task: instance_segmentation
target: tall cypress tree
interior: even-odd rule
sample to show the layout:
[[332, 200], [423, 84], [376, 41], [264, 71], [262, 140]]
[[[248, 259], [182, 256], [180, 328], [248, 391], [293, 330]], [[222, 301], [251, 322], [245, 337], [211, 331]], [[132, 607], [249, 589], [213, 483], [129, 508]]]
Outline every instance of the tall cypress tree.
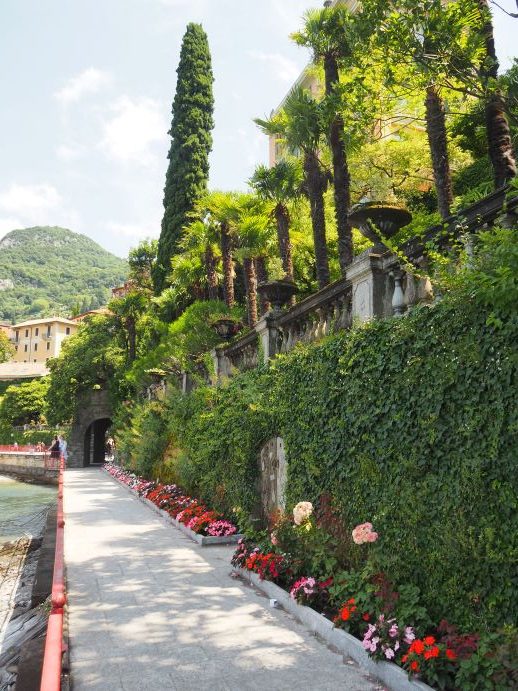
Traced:
[[193, 211], [196, 201], [206, 192], [209, 170], [208, 158], [212, 146], [213, 110], [213, 95], [212, 90], [213, 78], [210, 53], [207, 37], [200, 24], [190, 23], [184, 34], [177, 73], [177, 86], [172, 108], [172, 121], [169, 133], [173, 137], [168, 155], [169, 162], [164, 191], [164, 213], [159, 241], [157, 259], [153, 275], [155, 292], [160, 293], [164, 287], [166, 277], [170, 270], [171, 258], [175, 253], [184, 226], [193, 219], [188, 215]]

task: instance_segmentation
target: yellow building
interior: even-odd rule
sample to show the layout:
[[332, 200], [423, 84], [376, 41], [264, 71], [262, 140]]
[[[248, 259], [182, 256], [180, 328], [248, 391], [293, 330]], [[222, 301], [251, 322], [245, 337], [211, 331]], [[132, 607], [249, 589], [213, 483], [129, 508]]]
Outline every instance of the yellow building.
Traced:
[[16, 351], [11, 361], [25, 363], [44, 363], [49, 359], [59, 355], [63, 341], [78, 330], [78, 323], [72, 320], [58, 317], [34, 320], [18, 323], [13, 326], [14, 336], [12, 340]]

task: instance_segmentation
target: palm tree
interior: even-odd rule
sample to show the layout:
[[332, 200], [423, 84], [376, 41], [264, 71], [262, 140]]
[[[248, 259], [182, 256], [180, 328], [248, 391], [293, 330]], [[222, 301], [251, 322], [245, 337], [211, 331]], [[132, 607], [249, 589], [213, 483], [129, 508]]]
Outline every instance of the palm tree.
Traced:
[[[236, 241], [236, 256], [243, 264], [245, 279], [246, 296], [249, 327], [254, 327], [258, 320], [257, 303], [257, 287], [258, 279], [267, 281], [266, 264], [266, 258], [271, 250], [272, 234], [272, 225], [263, 205], [258, 204], [258, 199], [252, 195], [241, 195], [236, 206], [239, 210], [239, 219], [237, 224]], [[267, 306], [263, 304], [261, 309], [265, 310]]]
[[485, 56], [480, 68], [480, 76], [483, 88], [486, 94], [485, 110], [489, 157], [493, 166], [495, 189], [500, 188], [517, 175], [516, 161], [509, 126], [506, 115], [506, 103], [501, 90], [492, 86], [498, 78], [498, 60], [496, 55], [492, 17], [487, 0], [478, 0], [481, 15], [482, 25], [481, 31], [485, 47]]
[[290, 220], [289, 203], [298, 198], [301, 192], [302, 175], [299, 163], [294, 160], [282, 160], [271, 167], [262, 165], [258, 166], [249, 182], [260, 198], [273, 203], [273, 214], [276, 220], [279, 255], [281, 259], [283, 270], [287, 278], [293, 279], [293, 272], [292, 249], [289, 232]]
[[283, 111], [266, 120], [256, 119], [256, 124], [267, 134], [281, 137], [292, 154], [299, 155], [302, 151], [303, 165], [303, 191], [309, 200], [313, 233], [317, 279], [320, 289], [329, 284], [330, 278], [326, 241], [326, 230], [324, 196], [330, 180], [329, 171], [325, 169], [319, 157], [319, 151], [322, 144], [322, 109], [319, 103], [300, 87], [295, 87], [286, 98]]
[[217, 300], [219, 296], [218, 293], [218, 281], [217, 264], [219, 260], [218, 253], [218, 247], [219, 233], [216, 225], [208, 215], [203, 221], [197, 220], [194, 221], [183, 229], [183, 234], [179, 244], [182, 253], [186, 259], [198, 257], [204, 267], [207, 298], [210, 300]]
[[348, 32], [351, 22], [350, 12], [342, 5], [307, 11], [304, 17], [304, 29], [291, 35], [296, 44], [312, 49], [315, 63], [322, 63], [324, 68], [326, 99], [330, 102], [332, 115], [328, 130], [328, 140], [332, 155], [335, 210], [338, 238], [338, 257], [342, 276], [346, 276], [346, 268], [351, 262], [353, 258], [352, 227], [348, 219], [348, 215], [351, 203], [351, 182], [344, 136], [344, 120], [337, 108], [337, 97], [339, 97], [339, 68], [341, 63], [352, 56], [352, 51], [348, 41]]

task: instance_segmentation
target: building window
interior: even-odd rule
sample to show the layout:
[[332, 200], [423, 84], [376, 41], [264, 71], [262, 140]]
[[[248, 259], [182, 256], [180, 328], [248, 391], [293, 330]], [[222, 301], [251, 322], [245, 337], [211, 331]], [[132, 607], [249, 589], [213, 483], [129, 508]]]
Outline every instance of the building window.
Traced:
[[34, 350], [36, 353], [38, 346], [38, 345], [36, 342], [34, 345]]
[[70, 327], [66, 327], [66, 335], [70, 335]]
[[34, 362], [37, 362], [36, 358], [35, 360], [34, 358]]
[[29, 335], [29, 331], [27, 328], [25, 331], [25, 337], [27, 338]]
[[50, 324], [47, 328], [47, 337], [50, 337], [51, 335], [51, 328]]
[[19, 338], [19, 332], [17, 329], [15, 336], [15, 340], [18, 344]]
[[47, 350], [50, 350], [50, 342], [47, 342]]
[[38, 336], [39, 334], [39, 328], [36, 328], [35, 331], [35, 336]]
[[28, 346], [26, 343], [24, 347], [24, 352], [27, 352], [28, 350]]

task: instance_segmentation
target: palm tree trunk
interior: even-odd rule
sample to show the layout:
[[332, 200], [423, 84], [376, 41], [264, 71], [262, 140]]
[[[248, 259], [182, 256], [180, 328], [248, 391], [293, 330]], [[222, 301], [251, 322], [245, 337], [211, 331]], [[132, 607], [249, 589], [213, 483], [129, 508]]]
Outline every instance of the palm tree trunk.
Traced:
[[221, 246], [223, 277], [223, 288], [224, 300], [228, 308], [232, 308], [235, 302], [234, 291], [234, 275], [232, 255], [232, 241], [229, 228], [228, 223], [224, 222], [221, 225]]
[[[257, 283], [259, 284], [268, 281], [268, 273], [266, 264], [266, 260], [264, 256], [261, 256], [256, 258], [255, 262], [256, 266], [257, 278]], [[265, 314], [271, 310], [271, 306], [267, 299], [262, 294], [259, 299], [260, 313], [261, 316]]]
[[487, 92], [485, 108], [486, 128], [488, 143], [488, 151], [493, 169], [495, 190], [501, 187], [517, 175], [516, 161], [509, 126], [505, 112], [506, 106], [504, 98], [500, 90], [487, 90], [489, 80], [496, 80], [498, 76], [498, 61], [496, 55], [492, 18], [487, 0], [479, 0], [479, 5], [484, 22], [482, 29], [485, 41], [486, 56], [480, 71], [483, 85]]
[[[352, 227], [348, 219], [351, 201], [350, 184], [350, 177], [344, 140], [344, 125], [341, 114], [336, 114], [331, 123], [329, 133], [329, 142], [332, 154], [334, 193], [335, 211], [338, 239], [338, 254], [341, 273], [345, 278], [347, 266], [353, 261]], [[339, 80], [338, 65], [335, 56], [327, 55], [324, 60], [326, 94], [331, 95]]]
[[256, 324], [258, 320], [257, 307], [257, 280], [254, 258], [245, 258], [243, 261], [246, 289], [247, 302], [248, 322], [250, 327], [253, 328]]
[[278, 203], [276, 206], [274, 211], [276, 220], [279, 251], [283, 269], [287, 278], [293, 279], [293, 274], [292, 251], [289, 230], [290, 219], [287, 207], [283, 203]]
[[216, 269], [216, 259], [210, 245], [207, 245], [205, 252], [205, 263], [208, 294], [208, 300], [218, 300], [218, 283]]
[[432, 162], [435, 183], [438, 201], [438, 209], [442, 219], [446, 219], [450, 214], [450, 207], [453, 200], [452, 185], [447, 144], [447, 136], [444, 103], [435, 86], [431, 84], [427, 87], [425, 104], [426, 110], [426, 127]]
[[320, 290], [330, 283], [330, 277], [326, 241], [326, 227], [324, 205], [324, 193], [326, 186], [326, 179], [320, 168], [316, 152], [310, 151], [304, 155], [304, 167], [306, 192], [309, 200], [314, 242], [317, 280]]

